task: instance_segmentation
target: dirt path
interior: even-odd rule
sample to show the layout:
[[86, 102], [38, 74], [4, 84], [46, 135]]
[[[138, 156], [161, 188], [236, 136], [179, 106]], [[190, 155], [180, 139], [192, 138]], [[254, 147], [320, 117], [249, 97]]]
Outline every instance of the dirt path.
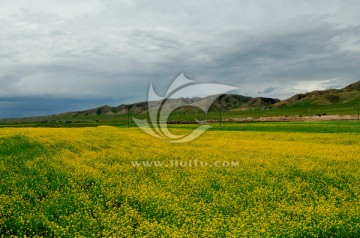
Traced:
[[314, 115], [316, 116], [312, 116], [309, 118], [308, 116], [304, 117], [296, 116], [283, 116], [263, 117], [255, 117], [237, 118], [233, 118], [225, 119], [222, 121], [227, 122], [232, 122], [230, 121], [237, 122], [257, 122], [255, 121], [264, 122], [271, 122], [271, 121], [275, 122], [296, 121], [320, 121], [341, 120], [358, 120], [358, 115], [324, 115], [318, 116]]

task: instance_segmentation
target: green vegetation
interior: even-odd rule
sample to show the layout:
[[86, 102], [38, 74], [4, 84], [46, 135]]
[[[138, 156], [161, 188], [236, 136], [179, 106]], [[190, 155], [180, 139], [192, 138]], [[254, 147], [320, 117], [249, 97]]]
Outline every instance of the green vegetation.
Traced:
[[[345, 88], [337, 90], [333, 89], [321, 91], [314, 91], [309, 93], [296, 95], [286, 100], [281, 101], [269, 98], [254, 98], [228, 94], [219, 96], [212, 105], [208, 114], [201, 111], [194, 107], [190, 106], [183, 107], [171, 114], [169, 120], [171, 122], [194, 122], [195, 118], [199, 120], [218, 120], [221, 107], [223, 120], [245, 118], [249, 120], [261, 117], [270, 117], [283, 116], [288, 117], [292, 116], [299, 117], [315, 116], [316, 114], [325, 115], [357, 115], [360, 108], [360, 81]], [[0, 124], [31, 123], [48, 125], [50, 124], [55, 127], [62, 127], [54, 124], [59, 124], [66, 127], [71, 126], [66, 124], [74, 123], [79, 125], [84, 124], [91, 126], [95, 124], [112, 124], [116, 122], [120, 124], [125, 124], [127, 119], [127, 108], [130, 108], [130, 118], [133, 116], [139, 119], [143, 119], [147, 117], [147, 103], [143, 102], [130, 105], [121, 105], [117, 107], [104, 106], [79, 112], [72, 112], [46, 116], [25, 118], [9, 119], [0, 120]], [[174, 99], [172, 103], [179, 103], [180, 99]], [[194, 103], [196, 100], [188, 99]]]
[[[81, 116], [76, 117], [70, 116], [46, 117], [36, 118], [18, 119], [0, 120], [0, 127], [11, 124], [21, 126], [41, 126], [64, 127], [69, 127], [76, 125], [76, 126], [111, 125], [125, 125], [127, 120], [127, 114], [116, 114], [112, 115], [102, 114], [97, 115]], [[305, 104], [295, 105], [289, 107], [266, 109], [257, 108], [239, 111], [222, 111], [222, 119], [225, 120], [237, 118], [243, 118], [256, 119], [260, 117], [291, 116], [307, 117], [309, 114], [309, 105]], [[325, 105], [314, 105], [310, 106], [310, 115], [315, 116], [316, 114], [337, 115], [357, 115], [360, 104], [354, 104], [345, 104], [339, 105], [339, 104], [323, 106]], [[213, 111], [206, 114], [202, 112], [195, 113], [191, 112], [175, 112], [170, 115], [169, 122], [195, 122], [195, 119], [202, 120], [219, 120], [221, 114], [217, 111]], [[130, 113], [130, 119], [134, 117], [139, 119], [143, 119], [147, 118], [147, 114], [138, 114]]]
[[[355, 133], [359, 125], [350, 123], [319, 123], [312, 127], [313, 133], [301, 133], [308, 126], [304, 123], [271, 123], [227, 124], [220, 128], [216, 126], [191, 143], [181, 144], [166, 143], [143, 133], [137, 128], [128, 129], [105, 126], [89, 128], [0, 128], [0, 232], [3, 237], [196, 237], [360, 237], [360, 186], [360, 158], [360, 133]], [[134, 160], [158, 161], [165, 164], [173, 160], [182, 161], [197, 160], [212, 164], [216, 161], [236, 161], [238, 166], [232, 167], [184, 167], [132, 166]], [[173, 125], [171, 129], [181, 133], [188, 133], [193, 125]], [[317, 133], [335, 127], [341, 128], [331, 133]]]
[[[219, 131], [243, 131], [266, 132], [295, 132], [318, 133], [360, 133], [360, 125], [358, 122], [350, 121], [322, 121], [318, 122], [264, 122], [242, 123], [222, 123], [222, 126], [220, 127], [219, 123], [215, 123], [209, 124], [213, 127], [209, 130]], [[170, 128], [183, 128], [194, 129], [199, 125], [191, 124], [186, 125], [169, 125]]]

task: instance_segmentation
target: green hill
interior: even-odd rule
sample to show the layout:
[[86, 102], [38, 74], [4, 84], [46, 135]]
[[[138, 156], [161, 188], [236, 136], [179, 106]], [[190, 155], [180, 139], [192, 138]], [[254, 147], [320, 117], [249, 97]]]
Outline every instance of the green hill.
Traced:
[[[255, 98], [244, 96], [231, 94], [215, 95], [202, 98], [190, 98], [168, 99], [170, 107], [184, 103], [189, 104], [174, 111], [170, 117], [170, 122], [194, 122], [195, 118], [199, 120], [218, 120], [221, 109], [223, 119], [252, 118], [282, 116], [294, 116], [301, 117], [308, 116], [310, 111], [310, 115], [320, 114], [323, 115], [356, 115], [360, 106], [360, 80], [342, 89], [333, 89], [318, 91], [313, 91], [308, 93], [295, 95], [286, 100], [282, 100], [261, 97]], [[132, 104], [113, 107], [107, 105], [88, 110], [72, 112], [68, 112], [52, 115], [37, 117], [6, 119], [0, 120], [1, 123], [32, 123], [55, 124], [80, 123], [85, 125], [88, 123], [94, 124], [103, 123], [116, 123], [125, 124], [128, 118], [127, 114], [129, 109], [130, 119], [133, 116], [140, 119], [148, 117], [148, 102], [140, 102]], [[213, 102], [209, 108], [209, 112], [207, 114], [195, 107], [209, 102]]]

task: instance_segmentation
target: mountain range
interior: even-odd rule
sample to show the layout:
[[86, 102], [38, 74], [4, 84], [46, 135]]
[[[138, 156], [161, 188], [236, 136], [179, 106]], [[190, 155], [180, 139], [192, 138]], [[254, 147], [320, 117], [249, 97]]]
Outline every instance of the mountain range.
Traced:
[[[355, 109], [360, 107], [360, 80], [341, 89], [318, 90], [302, 94], [297, 94], [285, 100], [281, 100], [273, 98], [259, 97], [253, 97], [231, 94], [214, 95], [202, 98], [199, 97], [189, 98], [168, 99], [164, 108], [166, 111], [166, 106], [171, 109], [181, 104], [186, 104], [186, 106], [181, 107], [174, 111], [175, 114], [190, 114], [202, 112], [198, 107], [209, 103], [209, 112], [222, 111], [231, 113], [231, 115], [251, 115], [251, 112], [262, 111], [274, 112], [270, 115], [274, 115], [278, 112], [286, 112], [286, 114], [296, 114], [303, 113], [307, 107], [312, 107], [322, 112], [326, 109], [327, 111], [338, 110], [342, 108], [349, 109]], [[106, 105], [91, 109], [81, 111], [67, 112], [47, 116], [16, 119], [15, 120], [28, 121], [57, 120], [65, 119], [72, 120], [91, 118], [113, 118], [125, 116], [128, 112], [133, 115], [147, 115], [149, 110], [148, 106], [148, 102], [139, 102], [132, 104], [123, 104], [114, 107]], [[10, 121], [15, 121], [8, 119], [4, 119], [3, 122]], [[160, 105], [160, 101], [151, 104]], [[351, 114], [353, 111], [349, 111]]]
[[[285, 100], [281, 100], [273, 98], [259, 97], [250, 97], [232, 94], [212, 95], [207, 97], [201, 98], [198, 97], [190, 98], [168, 99], [171, 104], [178, 105], [184, 102], [184, 103], [190, 104], [175, 111], [177, 112], [197, 112], [196, 106], [206, 102], [213, 101], [208, 112], [217, 111], [221, 108], [225, 111], [234, 111], [254, 109], [265, 109], [289, 107], [304, 105], [317, 105], [322, 106], [338, 104], [348, 105], [360, 103], [360, 80], [358, 82], [351, 84], [344, 88], [340, 89], [319, 90], [301, 94], [297, 94]], [[140, 114], [148, 112], [148, 102], [141, 102], [127, 105], [123, 104], [115, 107], [108, 106], [106, 105], [92, 109], [81, 111], [64, 113], [59, 115], [82, 116], [108, 114], [126, 114], [128, 108], [131, 114]]]

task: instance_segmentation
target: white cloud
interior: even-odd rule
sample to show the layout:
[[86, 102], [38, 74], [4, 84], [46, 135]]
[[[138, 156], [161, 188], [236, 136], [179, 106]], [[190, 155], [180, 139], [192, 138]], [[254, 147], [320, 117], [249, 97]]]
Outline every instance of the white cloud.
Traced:
[[324, 90], [333, 88], [337, 88], [341, 82], [341, 80], [337, 79], [327, 79], [323, 80], [319, 80], [303, 81], [298, 81], [294, 83], [294, 85], [291, 90], [294, 92], [308, 92], [316, 90]]
[[10, 17], [17, 17], [21, 18], [27, 14], [36, 14], [40, 15], [44, 14], [53, 15], [63, 18], [67, 19], [71, 19], [86, 16], [93, 15], [100, 12], [105, 9], [104, 6], [100, 0], [79, 0], [75, 1], [67, 0], [54, 0], [50, 1], [44, 0], [34, 0], [30, 1], [24, 0], [15, 0], [9, 1], [3, 0], [5, 1], [0, 1], [0, 12], [1, 16]]

